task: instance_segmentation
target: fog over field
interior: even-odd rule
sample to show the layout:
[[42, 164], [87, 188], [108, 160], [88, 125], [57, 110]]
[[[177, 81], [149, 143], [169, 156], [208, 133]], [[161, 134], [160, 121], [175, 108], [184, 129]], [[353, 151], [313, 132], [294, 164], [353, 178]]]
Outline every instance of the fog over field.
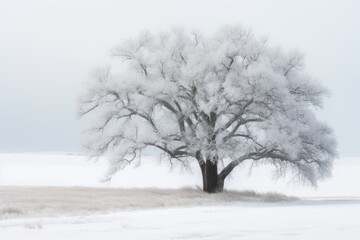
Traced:
[[[141, 166], [129, 167], [115, 175], [111, 182], [101, 182], [108, 168], [107, 160], [103, 158], [96, 162], [87, 160], [85, 156], [69, 154], [53, 154], [45, 153], [35, 154], [0, 154], [0, 186], [78, 186], [112, 188], [116, 187], [125, 188], [180, 188], [184, 187], [201, 188], [201, 172], [195, 164], [191, 171], [189, 171], [180, 167], [172, 169], [166, 161], [159, 161], [157, 157], [143, 156]], [[252, 190], [260, 192], [276, 192], [287, 195], [301, 197], [343, 197], [348, 198], [360, 196], [360, 181], [356, 181], [360, 168], [360, 163], [358, 158], [340, 158], [335, 161], [333, 176], [325, 181], [320, 181], [317, 188], [313, 188], [308, 186], [304, 186], [300, 183], [291, 181], [291, 174], [287, 177], [275, 180], [273, 174], [274, 167], [265, 165], [251, 168], [251, 164], [245, 163], [236, 170], [227, 181], [226, 186], [228, 190]]]

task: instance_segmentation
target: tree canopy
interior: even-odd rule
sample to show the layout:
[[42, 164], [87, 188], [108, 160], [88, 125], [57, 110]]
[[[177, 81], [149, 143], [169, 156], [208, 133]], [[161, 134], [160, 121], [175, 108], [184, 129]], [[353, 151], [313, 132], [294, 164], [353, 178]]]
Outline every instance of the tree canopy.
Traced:
[[[124, 167], [138, 160], [140, 154], [146, 147], [154, 147], [164, 152], [169, 160], [187, 165], [192, 161], [198, 162], [204, 177], [204, 190], [208, 192], [221, 191], [226, 177], [238, 164], [246, 160], [275, 165], [277, 174], [283, 175], [289, 171], [300, 181], [314, 185], [320, 179], [330, 176], [333, 160], [336, 155], [336, 142], [331, 128], [316, 118], [315, 111], [323, 106], [323, 98], [328, 92], [320, 83], [304, 72], [304, 57], [296, 51], [286, 51], [269, 45], [266, 39], [256, 38], [250, 31], [239, 26], [224, 26], [212, 35], [175, 29], [157, 34], [145, 32], [135, 38], [126, 40], [112, 50], [111, 54], [117, 60], [115, 68], [106, 67], [98, 69], [89, 83], [86, 93], [81, 97], [81, 115], [93, 115], [96, 120], [88, 132], [85, 148], [90, 156], [107, 156], [110, 160], [109, 177]], [[209, 175], [216, 175], [215, 183], [209, 183]], [[206, 168], [206, 164], [212, 165], [212, 168]], [[224, 163], [221, 170], [219, 162]]]

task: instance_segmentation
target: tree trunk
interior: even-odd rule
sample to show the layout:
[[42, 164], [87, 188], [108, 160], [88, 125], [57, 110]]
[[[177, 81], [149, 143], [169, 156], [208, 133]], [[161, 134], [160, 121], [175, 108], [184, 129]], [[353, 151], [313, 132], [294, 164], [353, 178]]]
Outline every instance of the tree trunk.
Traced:
[[217, 162], [214, 163], [208, 159], [201, 167], [203, 180], [203, 191], [209, 193], [211, 193], [222, 192], [223, 188], [223, 185], [224, 181], [219, 177], [218, 173]]

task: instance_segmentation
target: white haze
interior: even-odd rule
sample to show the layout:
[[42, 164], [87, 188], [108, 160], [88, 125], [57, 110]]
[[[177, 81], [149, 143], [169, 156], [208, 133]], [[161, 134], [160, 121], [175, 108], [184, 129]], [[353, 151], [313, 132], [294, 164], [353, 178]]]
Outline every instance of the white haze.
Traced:
[[324, 83], [332, 93], [331, 97], [325, 101], [325, 110], [319, 115], [333, 127], [338, 138], [340, 156], [358, 156], [360, 152], [358, 140], [360, 129], [358, 122], [360, 97], [357, 93], [360, 86], [359, 43], [360, 35], [357, 25], [360, 20], [357, 10], [360, 4], [356, 1], [278, 1], [181, 1], [20, 1], [0, 1], [0, 27], [1, 31], [0, 46], [0, 151], [80, 151], [79, 136], [83, 125], [77, 118], [77, 97], [82, 87], [81, 83], [87, 78], [91, 69], [109, 62], [109, 50], [123, 39], [135, 35], [146, 28], [153, 31], [166, 30], [173, 25], [182, 25], [190, 29], [199, 29], [210, 33], [221, 25], [229, 23], [240, 23], [253, 29], [255, 34], [269, 36], [271, 44], [298, 49], [306, 55], [306, 70]]

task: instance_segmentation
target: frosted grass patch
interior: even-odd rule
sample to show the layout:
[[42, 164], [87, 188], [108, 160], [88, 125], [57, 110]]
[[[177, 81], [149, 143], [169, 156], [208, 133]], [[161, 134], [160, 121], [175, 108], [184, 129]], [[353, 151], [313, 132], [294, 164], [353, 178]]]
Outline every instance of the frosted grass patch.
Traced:
[[290, 197], [276, 193], [258, 193], [254, 191], [226, 191], [221, 194], [210, 194], [204, 193], [199, 189], [186, 188], [178, 189], [134, 188], [130, 189], [110, 188], [63, 187], [0, 187], [0, 219], [5, 219], [35, 217], [71, 216], [78, 215], [89, 215], [97, 213], [106, 213], [123, 210], [128, 210], [182, 206], [199, 206], [206, 205], [225, 204], [233, 202], [275, 202], [296, 200], [296, 197]]
[[30, 229], [42, 229], [42, 224], [38, 222], [25, 222], [23, 226], [25, 227], [23, 228]]

